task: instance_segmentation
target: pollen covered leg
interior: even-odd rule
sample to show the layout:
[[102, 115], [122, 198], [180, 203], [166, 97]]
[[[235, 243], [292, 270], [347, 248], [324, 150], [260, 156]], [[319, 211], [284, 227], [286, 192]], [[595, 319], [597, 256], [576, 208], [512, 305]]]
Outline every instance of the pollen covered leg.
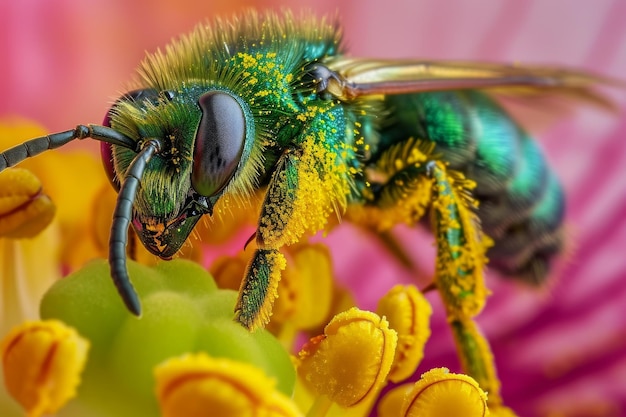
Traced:
[[435, 275], [435, 282], [446, 306], [449, 318], [466, 317], [474, 317], [483, 309], [488, 291], [485, 286], [483, 271], [487, 260], [485, 256], [487, 240], [482, 233], [476, 216], [472, 209], [473, 201], [469, 193], [473, 184], [458, 173], [449, 173], [441, 162], [429, 162], [427, 169], [433, 179], [432, 222], [433, 232], [436, 238], [437, 256]]
[[465, 178], [461, 173], [447, 168], [446, 164], [433, 155], [434, 143], [411, 138], [390, 147], [381, 154], [372, 170], [372, 179], [377, 177], [386, 179], [364, 190], [366, 201], [360, 206], [365, 208], [356, 221], [363, 222], [383, 231], [398, 223], [415, 225], [430, 208], [432, 230], [436, 239], [437, 255], [435, 274], [435, 284], [442, 296], [449, 317], [473, 317], [479, 313], [484, 305], [487, 293], [484, 282], [483, 270], [487, 261], [485, 253], [490, 240], [483, 234], [475, 212], [476, 204], [470, 193], [476, 183]]
[[[269, 321], [281, 272], [285, 267], [285, 259], [279, 251], [282, 246], [296, 243], [306, 234], [312, 234], [324, 229], [332, 212], [341, 212], [345, 206], [347, 196], [350, 192], [350, 182], [345, 163], [342, 159], [341, 142], [333, 138], [328, 128], [331, 114], [318, 112], [309, 129], [303, 132], [297, 141], [297, 145], [286, 149], [281, 156], [272, 175], [261, 210], [256, 236], [257, 249], [254, 254], [241, 285], [239, 298], [235, 310], [236, 320], [249, 329], [262, 327]], [[339, 134], [340, 130], [332, 129]]]
[[480, 333], [473, 319], [483, 308], [488, 292], [485, 286], [483, 270], [487, 260], [485, 254], [490, 241], [483, 233], [475, 213], [475, 203], [470, 194], [475, 185], [460, 173], [448, 169], [446, 165], [432, 156], [433, 147], [412, 138], [391, 147], [378, 159], [375, 169], [387, 181], [371, 188], [372, 194], [365, 206], [369, 206], [372, 214], [366, 217], [372, 225], [385, 231], [390, 217], [394, 221], [415, 225], [430, 208], [431, 225], [436, 241], [437, 255], [434, 284], [441, 295], [456, 342], [458, 353], [464, 372], [475, 378], [483, 389], [489, 392], [490, 404], [500, 404], [499, 384], [492, 355], [487, 341]]
[[432, 228], [437, 241], [437, 262], [435, 272], [435, 282], [446, 308], [448, 318], [455, 340], [460, 361], [464, 372], [476, 379], [482, 389], [489, 393], [489, 406], [500, 406], [502, 402], [500, 395], [500, 383], [497, 376], [494, 360], [487, 340], [480, 332], [473, 318], [480, 313], [485, 303], [488, 292], [485, 285], [483, 271], [487, 260], [485, 254], [489, 241], [483, 234], [472, 207], [474, 203], [469, 193], [473, 185], [458, 173], [448, 172], [442, 162], [430, 162], [428, 166], [429, 175], [434, 179], [432, 210]]
[[482, 232], [474, 209], [475, 203], [470, 194], [474, 184], [458, 172], [448, 170], [445, 164], [431, 156], [432, 147], [415, 140], [410, 139], [389, 149], [379, 158], [376, 169], [389, 179], [374, 190], [369, 207], [374, 209], [367, 214], [367, 220], [380, 230], [385, 230], [397, 222], [415, 225], [430, 208], [431, 224], [436, 241], [437, 253], [435, 284], [442, 296], [449, 317], [473, 317], [479, 313], [484, 305], [487, 293], [484, 282], [483, 271], [486, 261], [485, 252], [490, 241]]
[[280, 276], [286, 265], [285, 257], [276, 249], [257, 249], [249, 264], [243, 281], [240, 290], [235, 312], [237, 321], [250, 330], [261, 327], [269, 322], [273, 303], [277, 295], [277, 289]]
[[235, 310], [236, 320], [245, 327], [251, 330], [262, 327], [269, 322], [273, 305], [277, 295], [277, 289], [281, 276], [281, 272], [286, 266], [285, 258], [278, 250], [285, 242], [285, 233], [292, 218], [299, 187], [298, 166], [301, 152], [285, 151], [271, 180], [263, 205], [256, 235], [257, 244], [259, 248], [255, 252], [248, 266], [240, 288], [238, 300]]

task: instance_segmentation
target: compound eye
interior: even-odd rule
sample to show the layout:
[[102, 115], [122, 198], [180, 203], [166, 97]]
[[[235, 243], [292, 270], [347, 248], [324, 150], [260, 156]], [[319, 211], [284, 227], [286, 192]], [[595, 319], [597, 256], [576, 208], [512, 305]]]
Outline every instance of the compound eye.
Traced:
[[203, 113], [197, 129], [194, 148], [191, 178], [192, 185], [196, 192], [204, 196], [213, 196], [222, 190], [234, 174], [243, 152], [246, 132], [246, 122], [243, 110], [238, 101], [229, 94], [223, 92], [216, 91], [203, 94], [197, 101]]

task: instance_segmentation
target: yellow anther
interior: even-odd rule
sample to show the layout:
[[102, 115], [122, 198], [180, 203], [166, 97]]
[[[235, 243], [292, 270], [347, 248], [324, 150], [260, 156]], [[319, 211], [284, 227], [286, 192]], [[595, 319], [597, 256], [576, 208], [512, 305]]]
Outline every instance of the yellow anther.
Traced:
[[298, 372], [304, 383], [314, 394], [321, 396], [326, 396], [343, 407], [353, 406], [377, 396], [386, 381], [394, 356], [397, 340], [396, 332], [389, 328], [388, 322], [374, 313], [353, 308], [335, 316], [325, 328], [324, 335], [311, 339], [299, 353]]
[[398, 332], [398, 345], [389, 379], [394, 382], [398, 382], [408, 378], [413, 374], [423, 357], [425, 344], [430, 335], [429, 319], [432, 313], [432, 308], [424, 296], [413, 286], [396, 285], [379, 302], [377, 311], [379, 315], [386, 317], [389, 322], [390, 327]]
[[76, 391], [87, 357], [89, 342], [78, 334], [75, 330], [56, 320], [27, 322], [11, 330], [3, 340], [1, 346], [5, 384], [8, 391], [15, 400], [20, 403], [29, 417], [36, 417], [46, 414], [54, 414], [76, 395]]
[[38, 178], [28, 170], [17, 168], [11, 168], [0, 173], [0, 237], [19, 238], [29, 238], [36, 235], [48, 226], [54, 217], [55, 207], [49, 197], [42, 192], [42, 185]]
[[170, 359], [155, 368], [157, 397], [163, 417], [237, 416], [262, 416], [282, 417], [301, 416], [295, 404], [283, 394], [275, 389], [275, 381], [267, 376], [259, 369], [252, 365], [224, 358], [213, 358], [203, 353], [198, 353]]
[[405, 398], [400, 416], [405, 417], [447, 417], [451, 416], [482, 417], [489, 415], [487, 404], [487, 395], [481, 390], [476, 381], [467, 375], [459, 374], [452, 374], [445, 368], [435, 368], [423, 374], [420, 380], [416, 382], [413, 388]]
[[332, 302], [333, 290], [333, 275], [332, 266], [328, 249], [320, 244], [305, 244], [293, 246], [287, 249], [289, 260], [280, 285], [278, 289], [279, 296], [275, 305], [272, 320], [279, 322], [288, 322], [298, 329], [310, 329], [321, 326], [328, 321]]

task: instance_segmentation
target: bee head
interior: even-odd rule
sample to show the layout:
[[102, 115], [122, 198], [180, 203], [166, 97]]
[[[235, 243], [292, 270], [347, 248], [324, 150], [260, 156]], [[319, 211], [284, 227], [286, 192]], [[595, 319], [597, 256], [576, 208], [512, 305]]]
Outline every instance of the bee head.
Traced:
[[[183, 92], [160, 92], [154, 89], [142, 89], [129, 92], [116, 101], [105, 117], [103, 124], [120, 130], [140, 142], [156, 137], [163, 145], [156, 156], [146, 165], [132, 210], [132, 224], [144, 246], [152, 253], [162, 258], [170, 258], [180, 249], [202, 215], [212, 213], [212, 207], [225, 190], [242, 164], [247, 138], [252, 136], [242, 101], [228, 91], [191, 89]], [[113, 186], [119, 191], [132, 162], [137, 155], [135, 151], [104, 143], [100, 147], [105, 170]]]

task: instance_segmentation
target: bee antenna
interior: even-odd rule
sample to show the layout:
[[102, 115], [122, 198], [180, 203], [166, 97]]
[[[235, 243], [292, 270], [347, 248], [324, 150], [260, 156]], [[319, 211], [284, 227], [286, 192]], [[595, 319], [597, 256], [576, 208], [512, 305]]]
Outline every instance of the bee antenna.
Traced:
[[7, 150], [0, 154], [0, 171], [17, 164], [30, 157], [35, 156], [45, 151], [58, 148], [65, 145], [73, 140], [89, 138], [116, 145], [122, 146], [134, 150], [137, 146], [137, 142], [109, 127], [89, 124], [90, 125], [79, 125], [74, 129], [48, 135], [32, 139]]
[[126, 262], [126, 250], [129, 224], [132, 214], [132, 209], [138, 187], [146, 167], [153, 155], [161, 150], [161, 142], [156, 139], [149, 139], [142, 144], [141, 149], [130, 164], [119, 192], [114, 213], [109, 244], [109, 262], [112, 279], [118, 291], [128, 310], [137, 316], [141, 315], [141, 306], [136, 292], [129, 278]]

